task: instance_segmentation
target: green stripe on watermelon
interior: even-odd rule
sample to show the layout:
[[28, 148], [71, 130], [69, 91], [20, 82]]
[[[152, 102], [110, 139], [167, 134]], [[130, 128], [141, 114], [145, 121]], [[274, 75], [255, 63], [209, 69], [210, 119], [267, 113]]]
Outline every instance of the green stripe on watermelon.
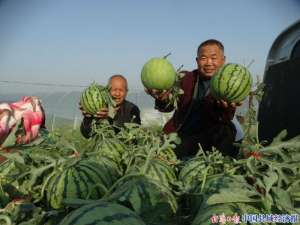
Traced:
[[[75, 185], [75, 191], [76, 193], [74, 197], [75, 197], [78, 196], [78, 198], [82, 199], [83, 193], [86, 189], [82, 187], [83, 183], [84, 183], [83, 180], [78, 179], [80, 178], [78, 173], [76, 173], [78, 172], [72, 169], [71, 171], [72, 177], [71, 177], [74, 182], [73, 182]], [[70, 191], [69, 191], [65, 193], [64, 192], [64, 196], [68, 196], [69, 197], [69, 195]], [[73, 187], [74, 188], [73, 184], [71, 187], [71, 191]], [[71, 197], [72, 197], [74, 196], [70, 196]], [[87, 194], [86, 192], [85, 194]]]
[[80, 193], [83, 199], [85, 199], [92, 189], [92, 188], [95, 184], [96, 183], [92, 181], [94, 180], [86, 179], [89, 177], [85, 176], [81, 176], [83, 175], [79, 168], [76, 168], [76, 173], [78, 176], [80, 182], [81, 180], [80, 185], [80, 189], [81, 193]]
[[245, 87], [241, 90], [241, 92], [237, 94], [238, 95], [232, 97], [234, 100], [235, 98], [235, 101], [239, 102], [245, 99], [246, 97], [247, 96], [248, 96], [251, 89], [252, 83], [252, 79], [251, 75], [247, 70], [248, 75], [248, 79], [246, 85], [245, 83]]
[[[229, 78], [228, 76], [227, 82], [227, 86], [225, 92], [224, 90], [224, 94], [225, 96], [229, 96], [230, 95], [232, 91], [235, 86], [235, 85], [239, 85], [235, 83], [239, 82], [237, 73], [239, 73], [241, 69], [238, 65], [235, 65], [235, 66], [231, 72], [232, 76], [232, 78]], [[227, 98], [228, 101], [228, 97]]]
[[239, 93], [243, 92], [243, 88], [240, 86], [244, 84], [245, 87], [247, 87], [247, 83], [246, 81], [248, 77], [247, 71], [246, 71], [244, 67], [243, 70], [240, 76], [243, 78], [239, 79], [239, 82], [233, 84], [236, 85], [233, 87], [236, 87], [231, 90], [233, 90], [230, 95], [227, 95], [228, 102], [230, 100], [236, 99], [234, 98], [236, 97], [234, 96], [239, 95]]
[[[81, 173], [85, 178], [86, 176], [87, 182], [88, 182], [92, 184], [96, 184], [97, 182], [97, 180], [93, 178], [90, 171], [88, 172], [83, 169], [82, 166], [78, 168], [77, 169], [80, 175]], [[100, 188], [93, 188], [93, 192], [89, 193], [92, 197], [90, 198], [96, 198], [97, 196], [101, 196], [106, 193], [105, 192], [101, 193], [99, 189]], [[95, 197], [95, 194], [93, 194], [96, 190], [96, 192], [97, 192]]]
[[217, 76], [218, 74], [216, 81], [217, 79], [217, 84], [219, 92], [219, 93], [216, 94], [220, 97], [220, 92], [222, 92], [223, 88], [221, 85], [222, 83], [224, 73], [225, 75], [224, 71], [225, 72], [227, 68], [228, 67], [232, 64], [229, 64], [224, 66], [220, 69], [221, 70], [217, 72]]
[[88, 89], [88, 90], [84, 92], [86, 102], [85, 100], [84, 105], [86, 106], [86, 110], [89, 112], [94, 112], [93, 102], [92, 95], [92, 90]]
[[56, 203], [57, 201], [57, 197], [55, 193], [56, 193], [56, 187], [60, 179], [61, 174], [59, 174], [57, 175], [51, 179], [50, 183], [49, 181], [49, 186], [51, 190], [49, 191], [47, 191], [47, 198], [50, 206], [52, 206], [54, 208], [58, 208], [59, 206], [58, 207]]
[[89, 165], [85, 164], [86, 165], [82, 165], [82, 168], [88, 170], [91, 175], [93, 174], [99, 179], [97, 180], [101, 180], [101, 181], [106, 188], [110, 186], [112, 182], [108, 182], [111, 181], [111, 177], [108, 177], [104, 171], [101, 171], [100, 167], [98, 172], [95, 168], [96, 167], [93, 167]]
[[82, 105], [86, 112], [94, 113], [94, 110], [92, 106], [92, 100], [91, 96], [90, 91], [86, 91], [83, 93], [84, 97], [84, 102], [83, 100]]
[[98, 90], [95, 87], [94, 92], [91, 93], [91, 94], [93, 101], [93, 105], [92, 103], [93, 108], [93, 112], [96, 113], [97, 113], [97, 110], [98, 112], [101, 107], [102, 109], [102, 97]]

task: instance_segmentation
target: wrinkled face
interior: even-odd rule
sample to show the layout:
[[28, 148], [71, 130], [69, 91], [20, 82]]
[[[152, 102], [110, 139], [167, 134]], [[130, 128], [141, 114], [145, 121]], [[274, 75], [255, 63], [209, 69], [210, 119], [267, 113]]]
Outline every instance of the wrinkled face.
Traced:
[[203, 76], [208, 78], [212, 77], [215, 72], [224, 64], [225, 60], [224, 52], [220, 48], [220, 47], [214, 44], [210, 44], [212, 45], [206, 45], [201, 48], [196, 59], [198, 67], [198, 69], [202, 74]]
[[117, 105], [117, 106], [121, 105], [124, 101], [126, 97], [127, 93], [126, 81], [123, 79], [119, 77], [114, 77], [116, 78], [111, 79], [109, 86], [110, 86], [110, 93], [113, 98], [115, 101]]

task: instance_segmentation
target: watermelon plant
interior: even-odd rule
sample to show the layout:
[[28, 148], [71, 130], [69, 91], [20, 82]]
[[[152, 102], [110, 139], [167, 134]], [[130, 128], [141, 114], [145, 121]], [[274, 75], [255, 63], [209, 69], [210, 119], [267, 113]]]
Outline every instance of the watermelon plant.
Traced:
[[[185, 160], [178, 160], [174, 152], [175, 143], [179, 144], [177, 134], [163, 135], [160, 129], [154, 129], [133, 124], [127, 124], [116, 133], [114, 127], [106, 122], [94, 125], [95, 135], [89, 139], [81, 139], [79, 130], [74, 133], [64, 127], [60, 130], [63, 134], [55, 132], [42, 134], [41, 138], [29, 144], [23, 145], [10, 145], [0, 151], [0, 156], [4, 159], [0, 164], [0, 224], [40, 225], [97, 224], [198, 225], [210, 224], [224, 213], [238, 221], [244, 213], [285, 214], [300, 214], [300, 136], [286, 141], [286, 131], [278, 135], [269, 145], [259, 142], [257, 135], [253, 130], [257, 124], [255, 117], [255, 111], [250, 108], [246, 124], [246, 136], [240, 147], [245, 154], [240, 155], [241, 159], [232, 159], [225, 157], [218, 151], [204, 152], [200, 149], [195, 157]], [[254, 96], [261, 91], [253, 91]]]
[[111, 125], [107, 121], [103, 121], [98, 124], [93, 120], [92, 126], [92, 130], [93, 135], [88, 141], [87, 146], [84, 150], [84, 154], [88, 157], [92, 157], [95, 159], [100, 160], [107, 159], [116, 163], [118, 167], [122, 170], [121, 167], [122, 155], [126, 152], [127, 148], [126, 144], [125, 144], [116, 137], [115, 131]]
[[252, 78], [250, 73], [247, 68], [241, 65], [232, 63], [227, 63], [220, 68], [213, 76], [210, 82], [210, 87], [211, 93], [213, 97], [219, 100], [224, 100], [228, 102], [240, 102], [244, 100], [249, 94], [252, 87]]

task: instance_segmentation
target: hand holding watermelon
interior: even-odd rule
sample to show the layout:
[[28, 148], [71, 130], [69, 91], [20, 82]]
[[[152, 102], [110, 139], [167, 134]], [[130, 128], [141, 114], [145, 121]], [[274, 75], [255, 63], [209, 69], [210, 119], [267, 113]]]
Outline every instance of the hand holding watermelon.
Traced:
[[80, 110], [83, 116], [86, 117], [94, 117], [104, 119], [106, 119], [108, 116], [109, 111], [108, 108], [102, 108], [97, 112], [95, 114], [91, 114], [91, 113], [85, 111], [81, 105], [80, 106]]
[[222, 100], [231, 103], [238, 103], [242, 101], [249, 95], [252, 85], [252, 78], [250, 73], [247, 68], [241, 65], [233, 63], [228, 63], [219, 68], [218, 70], [213, 76], [210, 82], [210, 87], [211, 93], [214, 98], [218, 100]]
[[145, 87], [145, 92], [150, 95], [154, 98], [160, 101], [164, 102], [168, 101], [171, 91], [171, 89], [169, 90], [162, 90], [162, 91], [155, 89], [146, 89]]
[[231, 103], [224, 100], [216, 100], [216, 104], [221, 107], [226, 108], [230, 107], [235, 108], [242, 105], [244, 103], [242, 102], [231, 102]]

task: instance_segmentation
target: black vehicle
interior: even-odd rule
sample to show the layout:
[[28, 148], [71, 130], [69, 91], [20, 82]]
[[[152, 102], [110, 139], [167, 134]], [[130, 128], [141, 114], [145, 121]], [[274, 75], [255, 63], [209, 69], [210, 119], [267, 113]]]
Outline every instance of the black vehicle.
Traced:
[[284, 129], [286, 129], [288, 133], [287, 139], [300, 134], [300, 20], [299, 20], [284, 31], [276, 38], [269, 52], [266, 64], [264, 78], [265, 87], [263, 98], [259, 106], [258, 114], [259, 128], [259, 136], [260, 140], [264, 140], [271, 141], [278, 133]]

